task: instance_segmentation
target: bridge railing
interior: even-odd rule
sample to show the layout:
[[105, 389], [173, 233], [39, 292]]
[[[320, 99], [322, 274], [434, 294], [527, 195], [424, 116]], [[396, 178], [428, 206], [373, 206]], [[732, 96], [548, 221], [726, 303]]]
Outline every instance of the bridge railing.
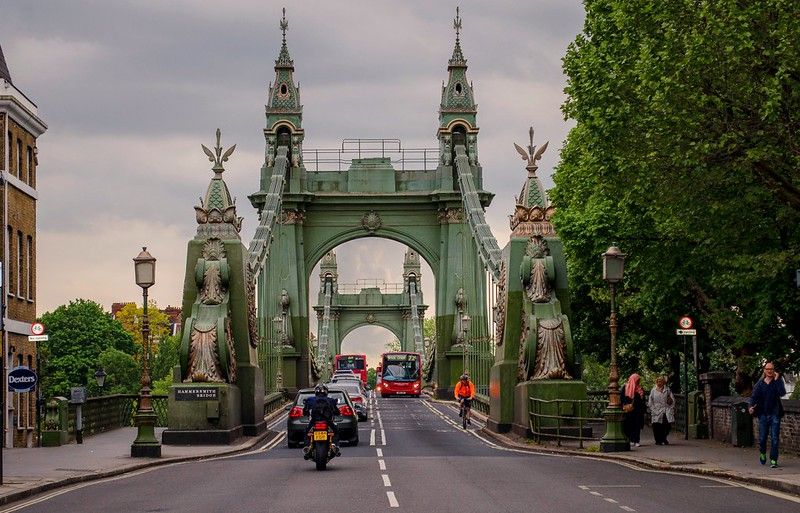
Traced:
[[[534, 438], [538, 442], [544, 439], [557, 439], [557, 445], [561, 446], [562, 440], [577, 440], [581, 449], [585, 441], [596, 441], [600, 439], [603, 432], [604, 418], [594, 412], [605, 410], [608, 401], [604, 399], [574, 400], [565, 399], [545, 400], [529, 397], [529, 427]], [[596, 430], [600, 435], [594, 436]]]
[[[119, 428], [133, 426], [134, 415], [138, 406], [138, 394], [116, 394], [89, 398], [82, 406], [83, 427], [82, 432], [85, 437]], [[157, 422], [156, 427], [167, 427], [167, 409], [168, 395], [152, 395], [151, 399], [153, 408], [157, 416]], [[76, 416], [77, 406], [70, 404], [69, 409], [69, 434], [75, 433], [76, 425]]]
[[390, 159], [393, 167], [402, 171], [413, 170], [431, 171], [437, 168], [439, 161], [439, 148], [403, 148], [400, 139], [344, 139], [339, 148], [310, 149], [303, 149], [302, 154], [303, 163], [308, 171], [342, 171], [349, 168], [353, 159], [372, 158], [381, 157]]
[[376, 288], [380, 290], [382, 294], [399, 294], [404, 292], [404, 283], [400, 282], [396, 283], [388, 283], [381, 279], [359, 279], [354, 283], [341, 283], [337, 285], [337, 292], [340, 294], [357, 294], [366, 288]]

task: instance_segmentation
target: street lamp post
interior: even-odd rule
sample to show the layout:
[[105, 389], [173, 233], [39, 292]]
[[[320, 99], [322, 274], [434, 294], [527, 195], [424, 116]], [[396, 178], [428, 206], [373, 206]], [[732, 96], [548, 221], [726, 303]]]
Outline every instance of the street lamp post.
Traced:
[[102, 392], [107, 375], [103, 368], [101, 367], [95, 372], [94, 377], [98, 386]]
[[143, 348], [141, 386], [139, 394], [138, 408], [134, 418], [134, 422], [137, 428], [137, 437], [131, 447], [131, 457], [161, 457], [161, 446], [155, 435], [155, 425], [157, 421], [157, 416], [152, 407], [150, 390], [151, 380], [149, 370], [150, 346], [148, 310], [148, 288], [154, 284], [155, 278], [155, 267], [156, 259], [147, 252], [146, 247], [143, 247], [142, 251], [134, 260], [136, 284], [142, 288], [143, 294], [143, 303], [142, 334]]
[[609, 284], [611, 295], [611, 310], [609, 323], [611, 340], [610, 355], [609, 383], [608, 388], [609, 402], [604, 414], [606, 425], [606, 431], [601, 441], [600, 447], [602, 452], [617, 452], [630, 450], [630, 443], [622, 430], [623, 418], [623, 413], [621, 405], [619, 383], [619, 374], [616, 356], [616, 344], [617, 324], [615, 303], [616, 285], [623, 280], [625, 255], [617, 247], [612, 245], [602, 256], [603, 260], [603, 280]]

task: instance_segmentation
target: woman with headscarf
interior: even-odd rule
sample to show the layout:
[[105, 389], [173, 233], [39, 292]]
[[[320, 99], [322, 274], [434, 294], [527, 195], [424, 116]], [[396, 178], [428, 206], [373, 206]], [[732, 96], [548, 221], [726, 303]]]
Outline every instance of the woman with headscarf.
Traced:
[[644, 417], [646, 408], [645, 395], [640, 383], [640, 376], [634, 372], [629, 378], [624, 388], [621, 400], [624, 414], [623, 429], [632, 446], [636, 447], [640, 447], [640, 434], [644, 424]]

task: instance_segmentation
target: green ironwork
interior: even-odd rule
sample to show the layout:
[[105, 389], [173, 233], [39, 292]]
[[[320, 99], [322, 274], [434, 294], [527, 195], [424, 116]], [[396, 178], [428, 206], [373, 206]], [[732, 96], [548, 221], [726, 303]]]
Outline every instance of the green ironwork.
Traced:
[[[89, 398], [82, 406], [83, 426], [83, 436], [88, 436], [124, 427], [134, 426], [134, 416], [138, 407], [138, 394], [114, 394], [110, 395]], [[151, 404], [156, 416], [155, 427], [167, 427], [168, 395], [151, 395]], [[70, 433], [74, 433], [75, 425], [76, 405], [69, 405], [68, 424]]]
[[584, 441], [599, 441], [600, 437], [592, 436], [598, 428], [603, 428], [604, 416], [596, 414], [599, 409], [604, 409], [609, 402], [604, 399], [576, 400], [563, 399], [545, 400], [529, 397], [529, 427], [534, 439], [538, 442], [544, 439], [556, 439], [559, 447], [562, 440], [578, 440], [580, 449], [584, 447]]

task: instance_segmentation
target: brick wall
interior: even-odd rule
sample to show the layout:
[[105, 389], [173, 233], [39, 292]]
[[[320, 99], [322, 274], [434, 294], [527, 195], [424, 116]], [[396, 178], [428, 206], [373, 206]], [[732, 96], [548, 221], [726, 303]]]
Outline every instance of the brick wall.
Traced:
[[[780, 451], [800, 455], [800, 400], [783, 400], [785, 415], [781, 422], [780, 437]], [[746, 398], [731, 396], [723, 396], [715, 399], [712, 404], [712, 411], [714, 439], [727, 443], [731, 442], [731, 404], [745, 400]], [[758, 419], [753, 417], [753, 432], [756, 443], [758, 439]]]

